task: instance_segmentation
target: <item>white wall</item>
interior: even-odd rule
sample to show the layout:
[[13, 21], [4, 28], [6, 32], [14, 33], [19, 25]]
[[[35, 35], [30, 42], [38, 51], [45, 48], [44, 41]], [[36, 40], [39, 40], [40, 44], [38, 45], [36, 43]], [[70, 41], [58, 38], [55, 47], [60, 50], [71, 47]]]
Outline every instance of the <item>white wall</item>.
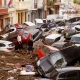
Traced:
[[43, 0], [38, 0], [37, 4], [38, 8], [42, 8], [43, 6]]
[[73, 0], [61, 0], [61, 3], [66, 3], [64, 4], [73, 3]]

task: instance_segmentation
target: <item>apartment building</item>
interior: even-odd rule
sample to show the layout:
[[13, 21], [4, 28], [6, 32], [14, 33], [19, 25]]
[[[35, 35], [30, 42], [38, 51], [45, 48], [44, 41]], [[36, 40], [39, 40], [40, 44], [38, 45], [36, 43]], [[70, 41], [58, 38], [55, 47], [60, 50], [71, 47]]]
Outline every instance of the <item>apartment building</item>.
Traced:
[[10, 20], [13, 21], [13, 17], [15, 16], [12, 15], [14, 12], [15, 11], [13, 7], [8, 7], [8, 4], [10, 0], [0, 0], [0, 28], [3, 30]]
[[20, 24], [26, 21], [27, 21], [27, 17], [28, 9], [32, 7], [31, 2], [31, 0], [15, 0], [15, 4], [16, 14], [16, 23], [20, 23]]
[[28, 18], [27, 16], [28, 20], [29, 21], [34, 22], [35, 19], [38, 18], [42, 19], [43, 17], [44, 10], [43, 7], [43, 0], [32, 0], [31, 4], [32, 6], [32, 7], [28, 9], [28, 16], [27, 14]]

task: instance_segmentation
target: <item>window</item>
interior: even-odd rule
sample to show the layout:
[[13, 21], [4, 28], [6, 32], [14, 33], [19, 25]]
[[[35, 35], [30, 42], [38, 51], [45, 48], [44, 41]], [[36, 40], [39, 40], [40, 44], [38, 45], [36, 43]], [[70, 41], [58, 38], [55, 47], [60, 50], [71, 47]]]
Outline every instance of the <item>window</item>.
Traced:
[[20, 23], [20, 13], [18, 13], [18, 23]]
[[67, 78], [77, 78], [78, 76], [78, 72], [76, 71], [69, 71], [71, 72], [67, 72]]
[[6, 0], [4, 0], [4, 7], [6, 4]]
[[39, 32], [40, 31], [36, 32], [37, 33], [33, 34], [33, 39], [34, 39], [38, 36]]
[[63, 73], [59, 75], [59, 78], [66, 78], [66, 73]]
[[28, 32], [23, 32], [22, 37], [26, 38], [28, 36]]
[[9, 33], [15, 30], [13, 29], [8, 30], [6, 33]]
[[0, 47], [4, 47], [5, 45], [6, 44], [0, 43]]
[[56, 66], [59, 67], [64, 63], [64, 62], [63, 58], [59, 59], [58, 59], [55, 64], [55, 68]]
[[42, 49], [45, 54], [49, 54], [50, 52], [50, 51], [47, 47], [43, 46], [45, 47], [42, 47]]
[[9, 47], [15, 46], [13, 45], [15, 44], [11, 43], [7, 45], [9, 45]]
[[17, 41], [17, 36], [16, 36], [12, 38], [7, 39], [12, 42]]

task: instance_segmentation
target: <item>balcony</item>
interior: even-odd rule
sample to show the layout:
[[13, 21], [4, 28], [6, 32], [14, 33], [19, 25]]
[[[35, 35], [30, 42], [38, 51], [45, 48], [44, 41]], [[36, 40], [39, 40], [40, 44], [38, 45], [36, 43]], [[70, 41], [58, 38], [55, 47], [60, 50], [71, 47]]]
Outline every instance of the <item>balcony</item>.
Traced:
[[15, 5], [15, 9], [18, 10], [28, 9], [31, 8], [31, 2], [29, 1], [25, 1], [23, 2], [16, 2]]
[[8, 12], [14, 12], [15, 10], [14, 6], [13, 5], [9, 7], [8, 8]]

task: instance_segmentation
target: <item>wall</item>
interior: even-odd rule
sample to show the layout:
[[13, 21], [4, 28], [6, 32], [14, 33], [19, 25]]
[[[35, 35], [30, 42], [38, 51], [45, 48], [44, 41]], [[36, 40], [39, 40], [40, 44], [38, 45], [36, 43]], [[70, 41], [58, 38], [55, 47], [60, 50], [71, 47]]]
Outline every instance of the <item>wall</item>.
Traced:
[[43, 6], [43, 0], [38, 0], [37, 4], [37, 8], [42, 8]]

